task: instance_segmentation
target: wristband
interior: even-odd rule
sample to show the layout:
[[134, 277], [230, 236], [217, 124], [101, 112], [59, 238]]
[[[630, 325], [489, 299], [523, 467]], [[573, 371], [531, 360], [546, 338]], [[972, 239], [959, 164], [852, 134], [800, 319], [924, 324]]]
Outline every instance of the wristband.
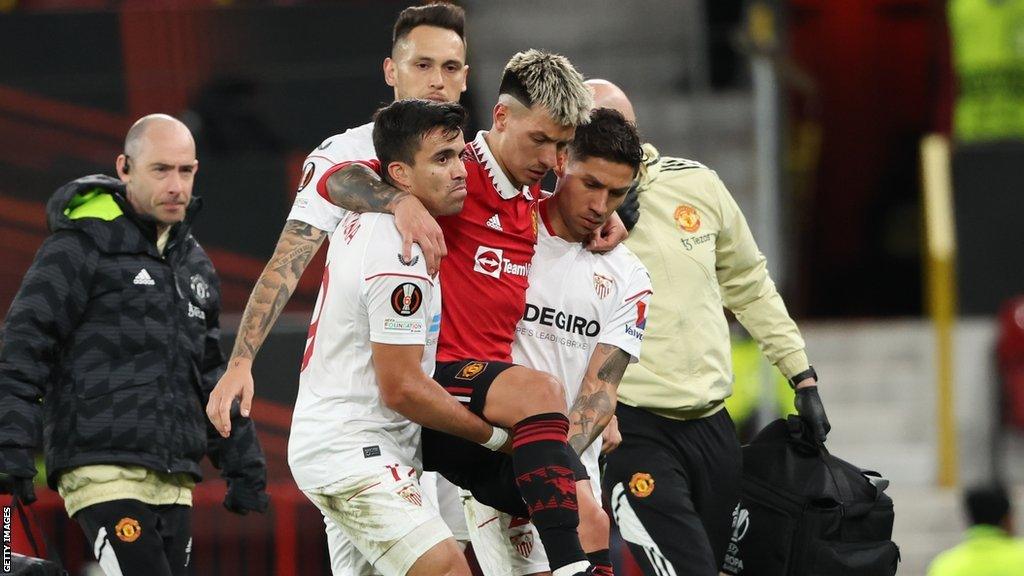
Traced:
[[492, 429], [492, 433], [490, 439], [481, 445], [493, 451], [498, 451], [506, 444], [509, 439], [509, 433], [503, 428], [495, 425]]
[[808, 378], [813, 378], [817, 383], [818, 379], [817, 373], [812, 365], [806, 370], [801, 372], [795, 375], [789, 379], [789, 384], [791, 388], [795, 389], [798, 384], [804, 380]]

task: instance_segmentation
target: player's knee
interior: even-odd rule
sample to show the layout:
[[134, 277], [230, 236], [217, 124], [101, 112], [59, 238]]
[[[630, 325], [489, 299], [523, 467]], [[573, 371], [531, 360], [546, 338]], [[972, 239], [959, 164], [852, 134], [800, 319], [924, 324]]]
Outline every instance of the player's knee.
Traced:
[[560, 381], [547, 373], [537, 371], [533, 371], [529, 383], [524, 391], [523, 398], [524, 405], [532, 414], [536, 414], [556, 412], [564, 414], [566, 410], [566, 403], [564, 389]]
[[458, 560], [452, 556], [446, 565], [436, 573], [445, 576], [473, 576], [465, 560]]
[[471, 576], [471, 572], [461, 550], [453, 538], [439, 543], [418, 558], [407, 572], [407, 576]]

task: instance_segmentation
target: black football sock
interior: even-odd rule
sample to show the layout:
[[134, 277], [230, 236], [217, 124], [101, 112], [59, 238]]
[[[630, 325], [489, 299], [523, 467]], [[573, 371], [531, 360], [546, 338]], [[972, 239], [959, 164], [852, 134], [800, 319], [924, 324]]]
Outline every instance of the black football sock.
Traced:
[[546, 550], [552, 572], [568, 565], [587, 561], [580, 544], [577, 530], [579, 521], [576, 485], [566, 448], [569, 423], [567, 417], [558, 413], [547, 413], [529, 417], [517, 423], [513, 429], [513, 451], [512, 458], [517, 484]]
[[609, 549], [603, 549], [587, 553], [586, 556], [593, 567], [592, 574], [595, 576], [613, 576], [614, 572], [611, 562]]

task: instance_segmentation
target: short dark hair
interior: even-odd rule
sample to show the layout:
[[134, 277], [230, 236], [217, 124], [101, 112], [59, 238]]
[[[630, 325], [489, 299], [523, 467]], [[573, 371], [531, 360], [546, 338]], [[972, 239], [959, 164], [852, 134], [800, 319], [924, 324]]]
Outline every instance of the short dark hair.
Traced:
[[1010, 502], [1006, 489], [1001, 485], [994, 484], [990, 485], [976, 486], [967, 490], [964, 499], [965, 505], [969, 519], [972, 525], [983, 524], [998, 526], [1005, 520], [1010, 511]]
[[569, 154], [576, 159], [583, 160], [593, 157], [628, 165], [632, 168], [635, 175], [639, 169], [643, 155], [640, 136], [634, 124], [630, 122], [619, 112], [609, 107], [592, 110], [589, 123], [577, 127], [574, 138], [569, 145]]
[[396, 101], [376, 112], [372, 137], [376, 153], [386, 179], [388, 166], [392, 162], [397, 161], [412, 165], [421, 142], [428, 133], [436, 129], [441, 129], [444, 136], [454, 138], [462, 132], [467, 118], [467, 111], [458, 103], [443, 103], [420, 99], [407, 99]]
[[464, 9], [457, 5], [446, 2], [435, 2], [421, 6], [411, 6], [403, 10], [396, 20], [393, 31], [392, 49], [417, 26], [432, 26], [454, 31], [465, 44], [465, 14]]

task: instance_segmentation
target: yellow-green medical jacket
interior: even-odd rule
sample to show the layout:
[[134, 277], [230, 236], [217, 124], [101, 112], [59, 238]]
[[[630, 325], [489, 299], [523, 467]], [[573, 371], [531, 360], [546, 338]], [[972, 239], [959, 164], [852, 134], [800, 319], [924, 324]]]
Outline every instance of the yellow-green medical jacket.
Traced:
[[625, 243], [648, 268], [655, 291], [646, 315], [646, 326], [641, 360], [628, 368], [619, 387], [619, 401], [673, 419], [689, 419], [707, 416], [721, 409], [732, 388], [730, 337], [723, 306], [729, 308], [758, 343], [764, 355], [788, 378], [809, 368], [802, 338], [767, 271], [765, 258], [758, 248], [738, 206], [715, 172], [694, 161], [661, 156], [651, 144], [644, 144], [645, 156], [639, 191], [640, 219]]

